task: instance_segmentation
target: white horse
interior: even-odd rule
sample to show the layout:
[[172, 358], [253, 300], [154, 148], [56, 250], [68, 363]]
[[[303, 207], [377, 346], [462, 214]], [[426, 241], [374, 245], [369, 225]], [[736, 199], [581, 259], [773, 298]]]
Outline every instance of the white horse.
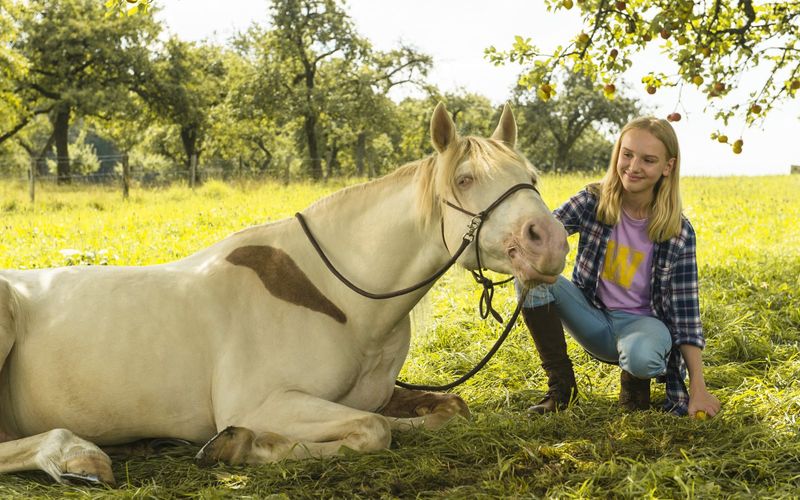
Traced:
[[[394, 382], [406, 358], [410, 341], [409, 312], [431, 286], [397, 298], [375, 301], [354, 293], [329, 272], [294, 218], [246, 229], [178, 262], [145, 267], [82, 267], [0, 272], [0, 472], [42, 469], [59, 482], [80, 478], [114, 484], [109, 456], [99, 448], [159, 436], [206, 444], [197, 455], [201, 462], [264, 463], [289, 458], [319, 457], [339, 454], [342, 447], [365, 452], [389, 447], [392, 429], [437, 428], [456, 415], [469, 413], [459, 396], [402, 390]], [[472, 217], [443, 203], [479, 213], [516, 184], [538, 182], [534, 169], [514, 148], [518, 128], [507, 106], [491, 139], [458, 136], [445, 107], [438, 105], [431, 120], [431, 137], [436, 153], [373, 182], [343, 190], [306, 208], [304, 218], [334, 265], [355, 284], [372, 291], [389, 291], [420, 282], [447, 262], [466, 231]], [[493, 212], [480, 230], [479, 247], [483, 267], [513, 275], [527, 283], [552, 282], [563, 269], [567, 249], [566, 234], [533, 188], [512, 192]], [[471, 270], [477, 266], [473, 241], [458, 263]]]

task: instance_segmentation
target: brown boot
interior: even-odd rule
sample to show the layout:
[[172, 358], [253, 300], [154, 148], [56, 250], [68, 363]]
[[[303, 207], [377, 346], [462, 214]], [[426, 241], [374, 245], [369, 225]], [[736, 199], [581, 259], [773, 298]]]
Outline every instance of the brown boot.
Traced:
[[555, 307], [551, 303], [534, 308], [522, 308], [524, 320], [532, 336], [543, 367], [548, 376], [548, 391], [546, 396], [538, 403], [527, 410], [531, 413], [543, 414], [565, 409], [571, 401], [576, 399], [578, 393], [571, 361], [568, 357], [563, 327]]
[[650, 379], [640, 379], [621, 369], [620, 383], [619, 404], [628, 411], [641, 411], [650, 409]]

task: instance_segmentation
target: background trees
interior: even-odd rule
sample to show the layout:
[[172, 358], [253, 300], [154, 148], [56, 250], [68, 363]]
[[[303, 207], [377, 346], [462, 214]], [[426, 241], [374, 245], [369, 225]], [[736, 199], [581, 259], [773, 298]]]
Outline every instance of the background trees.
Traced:
[[[490, 134], [498, 109], [487, 97], [462, 90], [444, 93], [426, 81], [432, 58], [406, 45], [380, 51], [360, 35], [341, 0], [275, 0], [265, 5], [265, 19], [223, 44], [192, 42], [161, 36], [161, 27], [154, 17], [158, 2], [67, 0], [52, 5], [44, 0], [0, 0], [0, 156], [15, 151], [36, 160], [38, 175], [47, 174], [56, 159], [59, 179], [67, 183], [74, 170], [69, 161], [71, 148], [85, 158], [94, 145], [100, 151], [132, 155], [134, 168], [184, 176], [192, 157], [200, 158], [200, 169], [214, 167], [228, 173], [319, 179], [351, 175], [371, 177], [430, 153], [428, 126], [430, 111], [438, 100], [444, 100], [462, 134]], [[521, 89], [513, 96], [526, 132], [519, 142], [540, 168], [557, 170], [592, 169], [605, 164], [606, 132], [630, 113], [630, 101], [619, 96], [612, 102], [603, 101], [585, 79], [563, 78], [564, 92], [549, 101]], [[400, 102], [389, 97], [397, 87], [409, 90]], [[104, 173], [111, 170], [107, 163], [99, 162]]]

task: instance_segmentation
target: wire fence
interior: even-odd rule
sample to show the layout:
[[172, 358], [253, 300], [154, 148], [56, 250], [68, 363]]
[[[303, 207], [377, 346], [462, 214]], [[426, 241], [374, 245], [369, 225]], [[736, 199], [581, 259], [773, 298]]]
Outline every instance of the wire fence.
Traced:
[[[127, 155], [109, 155], [93, 157], [87, 163], [78, 158], [69, 158], [69, 173], [58, 172], [58, 158], [53, 157], [41, 158], [0, 158], [0, 179], [27, 184], [30, 201], [34, 203], [37, 195], [37, 186], [46, 185], [95, 185], [118, 186], [124, 199], [128, 198], [132, 187], [163, 187], [175, 184], [183, 184], [193, 188], [211, 180], [277, 180], [286, 182], [290, 181], [290, 169], [289, 160], [276, 163], [269, 168], [251, 168], [240, 160], [236, 161], [213, 159], [200, 164], [196, 156], [192, 157], [188, 166], [164, 162], [157, 168], [147, 167], [143, 162], [131, 161]], [[302, 168], [309, 160], [290, 159]]]

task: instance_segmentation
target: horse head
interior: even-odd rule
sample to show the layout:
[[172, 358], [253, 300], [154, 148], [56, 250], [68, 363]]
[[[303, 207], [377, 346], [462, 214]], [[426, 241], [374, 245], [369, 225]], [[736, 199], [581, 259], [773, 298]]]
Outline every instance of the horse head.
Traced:
[[[441, 215], [442, 233], [445, 244], [450, 251], [458, 247], [473, 216], [489, 208], [490, 212], [484, 215], [477, 243], [480, 254], [468, 248], [459, 260], [460, 264], [468, 269], [476, 269], [479, 265], [501, 273], [512, 274], [526, 286], [533, 286], [540, 283], [552, 283], [563, 270], [568, 249], [567, 234], [563, 226], [552, 214], [543, 201], [537, 189], [538, 174], [529, 162], [515, 149], [517, 126], [510, 107], [505, 105], [498, 126], [490, 138], [457, 135], [455, 125], [441, 102], [434, 111], [430, 125], [431, 140], [436, 151], [432, 175], [433, 183], [431, 197], [434, 201], [432, 212]], [[519, 184], [528, 184], [523, 188], [514, 190]], [[504, 195], [508, 196], [496, 204]]]

